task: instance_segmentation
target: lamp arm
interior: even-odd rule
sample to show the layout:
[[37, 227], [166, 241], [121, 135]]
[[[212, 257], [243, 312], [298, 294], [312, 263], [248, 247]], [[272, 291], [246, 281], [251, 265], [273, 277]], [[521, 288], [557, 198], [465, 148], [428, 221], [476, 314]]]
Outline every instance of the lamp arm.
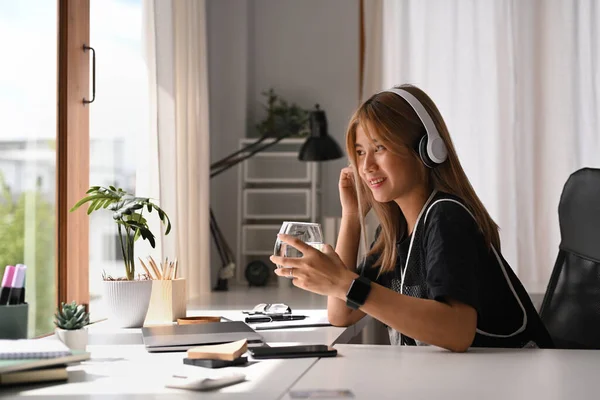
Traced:
[[[223, 171], [229, 168], [231, 166], [235, 165], [244, 160], [235, 161], [232, 165], [230, 160], [241, 153], [247, 152], [267, 139], [273, 138], [274, 139], [278, 139], [273, 144], [277, 143], [277, 142], [282, 139], [290, 136], [294, 133], [289, 131], [286, 134], [277, 136], [275, 135], [272, 136], [273, 132], [268, 132], [252, 143], [243, 148], [236, 151], [230, 154], [222, 159], [215, 162], [210, 165], [210, 170], [213, 171], [217, 169], [217, 168], [221, 169], [224, 165], [228, 165]], [[301, 126], [308, 122], [310, 118], [307, 118], [299, 124]], [[269, 146], [260, 148], [258, 151], [252, 153], [252, 155], [269, 147]], [[216, 174], [211, 176], [211, 177], [215, 176], [222, 172], [220, 171]]]
[[[293, 135], [296, 132], [288, 132], [284, 134], [276, 137], [275, 136], [273, 142], [268, 143], [240, 157], [228, 162], [226, 165], [216, 169], [214, 172], [212, 168], [211, 169], [210, 179], [224, 172], [232, 167], [262, 151], [276, 144], [283, 139]], [[243, 152], [259, 143], [268, 137], [264, 137], [258, 141], [252, 144], [237, 152], [238, 154]], [[225, 158], [232, 158], [229, 156]]]
[[222, 167], [222, 165], [226, 164], [233, 158], [239, 154], [247, 151], [253, 147], [256, 146], [265, 140], [270, 137], [269, 134], [265, 134], [256, 141], [246, 146], [245, 147], [234, 152], [220, 160], [215, 162], [209, 166], [211, 171], [216, 169]]

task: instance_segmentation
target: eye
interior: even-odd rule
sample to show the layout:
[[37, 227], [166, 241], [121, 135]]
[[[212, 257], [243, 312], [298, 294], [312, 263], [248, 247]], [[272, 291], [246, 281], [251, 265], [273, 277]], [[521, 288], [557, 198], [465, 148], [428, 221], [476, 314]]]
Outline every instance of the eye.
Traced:
[[365, 154], [364, 150], [357, 150], [356, 152], [357, 156], [361, 156]]
[[385, 146], [382, 145], [378, 145], [376, 148], [376, 150], [377, 152], [386, 150]]

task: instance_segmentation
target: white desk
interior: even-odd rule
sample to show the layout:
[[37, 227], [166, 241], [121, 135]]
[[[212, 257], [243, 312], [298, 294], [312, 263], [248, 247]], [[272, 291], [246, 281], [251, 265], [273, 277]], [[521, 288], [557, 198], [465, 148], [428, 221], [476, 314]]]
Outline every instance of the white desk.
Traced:
[[[598, 374], [600, 363], [600, 351], [521, 349], [472, 349], [463, 354], [457, 354], [433, 347], [412, 347], [349, 345], [336, 345], [338, 358], [321, 358], [290, 390], [323, 389], [350, 389], [357, 399], [421, 399], [492, 400], [539, 399], [543, 400], [574, 399], [600, 399], [600, 379]], [[287, 393], [284, 399], [291, 399]]]
[[[364, 318], [355, 325], [345, 328], [329, 326], [303, 327], [269, 330], [257, 330], [263, 337], [266, 343], [283, 345], [294, 344], [320, 344], [333, 345], [339, 343], [348, 343], [354, 336], [358, 334], [369, 321], [370, 317]], [[91, 326], [89, 330], [89, 345], [143, 345], [141, 329], [127, 329], [113, 328], [107, 323], [99, 323]], [[206, 311], [201, 314], [206, 316], [217, 315], [234, 320], [243, 320], [247, 316], [238, 311]], [[321, 322], [326, 316], [326, 310], [297, 310], [298, 314], [306, 315]], [[199, 313], [193, 312], [187, 316], [199, 315]], [[293, 321], [302, 324], [304, 321]]]
[[[88, 350], [92, 352], [92, 359], [77, 366], [69, 367], [69, 382], [50, 386], [42, 385], [36, 389], [32, 387], [24, 390], [13, 389], [6, 392], [0, 390], [0, 396], [17, 394], [21, 397], [31, 396], [36, 399], [47, 398], [105, 399], [136, 398], [152, 399], [165, 398], [250, 399], [279, 399], [295, 381], [316, 362], [316, 358], [285, 360], [265, 360], [240, 367], [212, 370], [183, 364], [184, 353], [164, 353], [150, 354], [140, 345], [121, 345], [119, 346], [88, 346]], [[211, 392], [200, 392], [166, 388], [164, 383], [174, 374], [186, 376], [196, 374], [204, 376], [212, 374], [223, 375], [227, 370], [246, 374], [246, 382], [240, 383]]]
[[[594, 374], [600, 364], [600, 352], [577, 351], [573, 352], [537, 350], [471, 350], [465, 354], [453, 354], [433, 348], [401, 348], [385, 346], [343, 346], [369, 323], [365, 317], [359, 324], [348, 328], [314, 327], [259, 331], [270, 345], [297, 344], [335, 344], [341, 355], [333, 359], [314, 359], [266, 360], [235, 368], [211, 370], [183, 365], [184, 353], [150, 354], [143, 348], [140, 329], [114, 329], [106, 325], [92, 325], [88, 349], [92, 354], [92, 360], [69, 368], [69, 383], [31, 386], [24, 388], [0, 389], [0, 397], [18, 395], [22, 397], [67, 399], [94, 398], [126, 399], [189, 398], [277, 399], [287, 395], [289, 388], [347, 388], [353, 391], [357, 399], [400, 398], [402, 394], [413, 394], [402, 398], [494, 399], [519, 399], [600, 398], [600, 380]], [[322, 317], [326, 311], [313, 311], [325, 308], [325, 298], [283, 285], [277, 288], [256, 288], [220, 293], [210, 293], [188, 304], [188, 315], [220, 315], [233, 319], [243, 318], [239, 310], [261, 302], [285, 302], [291, 305], [295, 313], [304, 313]], [[228, 370], [241, 371], [246, 374], [248, 381], [212, 392], [197, 392], [165, 388], [164, 383], [172, 374], [186, 372], [222, 373]]]
[[[92, 359], [77, 366], [69, 367], [69, 382], [50, 385], [41, 385], [0, 390], [0, 397], [7, 395], [17, 395], [21, 397], [35, 396], [35, 399], [46, 398], [63, 398], [67, 397], [92, 399], [103, 398], [117, 399], [122, 398], [171, 398], [175, 397], [188, 398], [196, 397], [221, 399], [225, 398], [240, 399], [278, 399], [316, 362], [317, 358], [251, 361], [248, 365], [214, 370], [184, 365], [182, 361], [186, 353], [148, 353], [144, 348], [140, 329], [121, 329], [113, 328], [108, 324], [90, 325], [89, 344], [87, 350], [92, 354]], [[349, 328], [325, 327], [309, 327], [259, 331], [269, 345], [299, 344], [326, 344], [331, 345], [349, 340], [365, 325], [361, 324]], [[246, 382], [237, 384], [211, 392], [198, 392], [166, 388], [164, 383], [173, 375], [222, 375], [230, 372], [240, 372], [246, 374]], [[214, 312], [237, 320], [244, 315], [239, 312], [230, 311], [230, 313]], [[314, 317], [322, 317], [326, 310], [302, 310]]]

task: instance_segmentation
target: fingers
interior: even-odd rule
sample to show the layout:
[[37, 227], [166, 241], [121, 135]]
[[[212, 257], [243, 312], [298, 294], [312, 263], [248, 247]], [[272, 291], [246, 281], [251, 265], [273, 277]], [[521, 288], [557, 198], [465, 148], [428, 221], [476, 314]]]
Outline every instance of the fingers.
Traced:
[[342, 175], [346, 175], [348, 174], [353, 175], [353, 170], [351, 166], [349, 166], [341, 169], [341, 177]]
[[335, 251], [332, 246], [328, 244], [324, 244], [321, 249], [322, 253], [323, 253], [327, 255], [331, 255], [331, 254], [335, 253]]
[[[296, 276], [294, 276], [294, 273], [297, 273], [298, 269], [296, 268], [284, 267], [282, 268], [277, 268], [274, 270], [275, 274], [281, 277], [292, 278], [296, 278]], [[292, 272], [290, 275], [290, 271]]]
[[354, 174], [352, 168], [348, 167], [344, 167], [340, 172], [340, 183], [352, 183], [354, 180]]
[[299, 267], [301, 262], [301, 258], [288, 257], [284, 257], [272, 255], [271, 257], [270, 255], [270, 261], [277, 265], [285, 266], [281, 269], [285, 269], [285, 267], [291, 267], [297, 268]]
[[[282, 242], [292, 246], [304, 254], [316, 251], [315, 249], [301, 240], [294, 236], [282, 234], [278, 234], [277, 236]], [[284, 264], [279, 264], [282, 265]]]

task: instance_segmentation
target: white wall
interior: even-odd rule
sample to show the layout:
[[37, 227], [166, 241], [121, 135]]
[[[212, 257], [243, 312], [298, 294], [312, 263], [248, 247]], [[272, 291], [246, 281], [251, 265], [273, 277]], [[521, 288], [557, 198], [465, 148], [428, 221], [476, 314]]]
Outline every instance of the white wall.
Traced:
[[[245, 136], [247, 100], [248, 16], [249, 2], [242, 0], [208, 0], [206, 4], [207, 8], [207, 20], [210, 122], [211, 162], [217, 161], [237, 149], [239, 138]], [[234, 253], [237, 245], [236, 215], [237, 209], [237, 168], [233, 168], [212, 179], [211, 184], [211, 206], [221, 229]], [[211, 244], [212, 281], [216, 280], [218, 269], [221, 265], [215, 246]]]
[[[329, 132], [343, 148], [347, 122], [358, 103], [359, 81], [359, 1], [354, 0], [207, 0], [211, 125], [211, 160], [215, 161], [237, 149], [239, 139], [246, 136], [246, 127], [251, 127], [264, 116], [261, 104], [264, 100], [260, 93], [272, 87], [276, 92], [289, 102], [295, 102], [305, 108], [312, 108], [316, 102], [326, 111], [329, 123]], [[237, 249], [237, 170], [233, 169], [213, 179], [211, 183], [211, 201], [219, 224], [233, 250]], [[340, 215], [337, 185], [339, 171], [346, 163], [345, 159], [322, 163], [322, 216]], [[212, 251], [211, 262], [216, 271], [220, 264], [216, 251]]]

